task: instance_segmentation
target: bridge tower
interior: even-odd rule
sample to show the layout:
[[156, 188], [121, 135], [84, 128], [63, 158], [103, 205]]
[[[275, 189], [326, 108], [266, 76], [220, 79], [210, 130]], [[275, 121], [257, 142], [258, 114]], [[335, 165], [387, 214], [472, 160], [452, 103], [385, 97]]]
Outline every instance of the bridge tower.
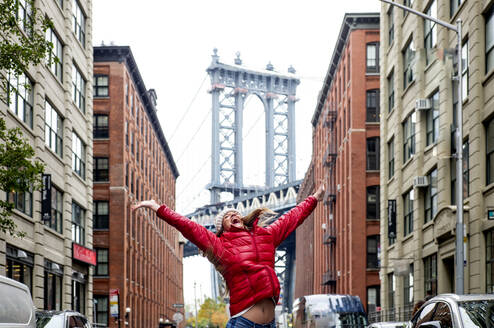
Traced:
[[212, 110], [212, 140], [211, 181], [208, 187], [211, 194], [211, 205], [220, 202], [220, 192], [231, 192], [236, 197], [252, 192], [256, 189], [252, 186], [244, 186], [243, 181], [242, 133], [245, 98], [250, 95], [258, 96], [264, 106], [266, 133], [266, 172], [264, 188], [270, 188], [289, 183], [295, 181], [295, 129], [294, 114], [296, 98], [296, 88], [300, 81], [294, 75], [295, 71], [292, 66], [288, 70], [288, 74], [282, 74], [274, 71], [274, 67], [269, 63], [265, 70], [255, 70], [244, 68], [238, 52], [233, 66], [221, 63], [215, 48], [211, 63], [207, 70], [211, 80]]

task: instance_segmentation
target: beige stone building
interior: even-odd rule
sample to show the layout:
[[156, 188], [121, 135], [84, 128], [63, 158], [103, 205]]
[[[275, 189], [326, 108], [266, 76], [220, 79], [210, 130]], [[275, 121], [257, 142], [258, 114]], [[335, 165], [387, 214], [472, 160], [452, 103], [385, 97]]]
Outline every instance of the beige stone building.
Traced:
[[[22, 282], [29, 286], [36, 307], [40, 309], [74, 309], [92, 318], [92, 265], [95, 261], [92, 243], [92, 141], [93, 137], [92, 86], [93, 73], [92, 54], [92, 0], [62, 0], [38, 1], [34, 3], [42, 13], [53, 20], [54, 28], [47, 31], [47, 38], [54, 44], [52, 56], [60, 57], [60, 62], [51, 65], [43, 64], [32, 67], [20, 77], [10, 77], [10, 83], [18, 88], [10, 93], [10, 105], [0, 102], [0, 115], [6, 120], [8, 127], [19, 127], [35, 149], [36, 157], [46, 164], [45, 174], [51, 175], [51, 219], [42, 221], [41, 191], [23, 194], [4, 194], [0, 197], [9, 197], [15, 204], [15, 221], [19, 228], [27, 234], [23, 240], [0, 233], [0, 274]], [[28, 15], [29, 9], [24, 1], [19, 1], [19, 16]], [[24, 90], [21, 85], [25, 81], [31, 84], [30, 90]]]
[[[380, 48], [381, 78], [381, 226], [380, 266], [382, 310], [394, 309], [405, 317], [412, 304], [428, 294], [455, 292], [455, 233], [456, 211], [454, 195], [456, 146], [452, 139], [455, 122], [453, 111], [458, 102], [452, 78], [456, 66], [451, 52], [456, 46], [456, 33], [398, 8], [383, 3], [381, 7], [381, 44]], [[494, 209], [494, 0], [406, 0], [399, 2], [454, 25], [459, 17], [463, 22], [463, 36], [461, 57], [465, 66], [460, 75], [463, 80], [463, 135], [464, 217], [466, 237], [464, 293], [494, 292], [494, 214], [489, 221], [489, 213]]]

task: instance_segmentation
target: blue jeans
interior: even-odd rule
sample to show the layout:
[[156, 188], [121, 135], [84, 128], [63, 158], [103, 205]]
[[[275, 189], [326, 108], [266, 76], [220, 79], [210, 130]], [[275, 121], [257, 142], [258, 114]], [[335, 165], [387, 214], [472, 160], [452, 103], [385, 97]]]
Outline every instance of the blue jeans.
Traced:
[[241, 316], [233, 318], [231, 318], [228, 322], [225, 328], [276, 328], [276, 324], [274, 319], [269, 323], [265, 324], [261, 324], [255, 323]]

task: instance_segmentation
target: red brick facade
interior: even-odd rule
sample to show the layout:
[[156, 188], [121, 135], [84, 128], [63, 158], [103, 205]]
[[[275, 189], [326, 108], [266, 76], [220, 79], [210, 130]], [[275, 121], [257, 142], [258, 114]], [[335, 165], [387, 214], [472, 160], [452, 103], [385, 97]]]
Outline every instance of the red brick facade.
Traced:
[[[380, 283], [377, 261], [378, 246], [373, 249], [372, 265], [367, 265], [367, 239], [379, 236], [379, 211], [370, 218], [367, 213], [367, 188], [372, 186], [377, 187], [376, 199], [371, 197], [379, 205], [379, 167], [367, 170], [367, 138], [379, 137], [379, 101], [377, 92], [377, 122], [367, 119], [367, 91], [379, 89], [379, 58], [375, 59], [377, 63], [376, 71], [369, 70], [367, 66], [366, 50], [368, 44], [376, 44], [379, 49], [379, 14], [346, 14], [337, 45], [327, 74], [313, 119], [313, 155], [310, 168], [299, 193], [299, 199], [311, 193], [320, 182], [324, 181], [327, 190], [324, 200], [324, 206], [318, 206], [313, 214], [312, 227], [297, 231], [296, 282], [296, 297], [309, 294], [330, 293], [358, 295], [365, 307], [367, 303], [367, 289], [372, 286], [379, 287]], [[314, 278], [308, 277], [307, 266], [312, 267]], [[379, 163], [379, 144], [377, 140], [377, 163]], [[310, 279], [312, 286], [306, 284]]]
[[[95, 160], [93, 192], [95, 204], [94, 235], [94, 249], [108, 249], [108, 272], [99, 263], [95, 269], [94, 282], [95, 299], [108, 296], [111, 289], [119, 289], [120, 326], [107, 308], [109, 327], [158, 327], [160, 319], [171, 321], [176, 309], [171, 306], [175, 303], [183, 303], [183, 287], [182, 264], [183, 246], [179, 243], [177, 231], [146, 210], [141, 210], [137, 213], [130, 213], [130, 207], [136, 200], [153, 199], [175, 208], [175, 182], [178, 172], [156, 116], [154, 90], [146, 90], [129, 47], [103, 47], [94, 48], [94, 79], [95, 91], [94, 98], [95, 132], [93, 156]], [[108, 227], [101, 226], [106, 210], [98, 208], [98, 201], [109, 201]], [[104, 136], [104, 124], [95, 117], [108, 114], [108, 137]], [[105, 182], [105, 158], [108, 158], [108, 178]], [[108, 76], [108, 94], [106, 97], [105, 80]], [[104, 263], [104, 255], [97, 260]], [[102, 158], [104, 162], [98, 163], [97, 158]], [[105, 311], [100, 307], [96, 306], [97, 311]], [[127, 307], [131, 311], [126, 315]], [[103, 131], [102, 136], [97, 131]]]

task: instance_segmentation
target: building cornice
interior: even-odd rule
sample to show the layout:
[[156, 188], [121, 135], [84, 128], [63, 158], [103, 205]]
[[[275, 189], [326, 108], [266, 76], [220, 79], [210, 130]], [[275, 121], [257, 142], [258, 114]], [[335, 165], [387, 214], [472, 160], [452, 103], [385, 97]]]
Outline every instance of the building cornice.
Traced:
[[156, 111], [155, 94], [153, 89], [147, 90], [134, 58], [131, 50], [129, 46], [95, 46], [93, 50], [94, 62], [124, 62], [130, 74], [138, 91], [139, 96], [143, 104], [158, 138], [159, 142], [163, 149], [175, 178], [176, 179], [179, 175], [178, 169], [173, 158], [171, 151], [165, 137], [157, 116]]

